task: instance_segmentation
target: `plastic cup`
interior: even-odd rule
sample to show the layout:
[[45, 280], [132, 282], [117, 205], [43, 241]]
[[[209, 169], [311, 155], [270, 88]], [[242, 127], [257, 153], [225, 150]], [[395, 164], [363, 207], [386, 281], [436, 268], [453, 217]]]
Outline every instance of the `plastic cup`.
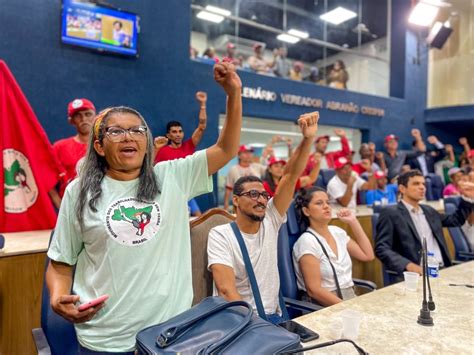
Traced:
[[330, 323], [329, 328], [329, 335], [331, 339], [336, 340], [340, 339], [341, 338], [343, 329], [341, 328], [343, 327], [342, 322], [340, 319], [335, 319]]
[[405, 284], [405, 288], [410, 291], [417, 291], [417, 287], [419, 278], [420, 276], [419, 274], [415, 272], [410, 272], [406, 271], [402, 274], [404, 274]]
[[356, 310], [347, 309], [341, 312], [342, 324], [342, 329], [343, 337], [352, 340], [356, 340], [358, 336], [359, 332], [360, 323], [362, 318], [362, 314]]

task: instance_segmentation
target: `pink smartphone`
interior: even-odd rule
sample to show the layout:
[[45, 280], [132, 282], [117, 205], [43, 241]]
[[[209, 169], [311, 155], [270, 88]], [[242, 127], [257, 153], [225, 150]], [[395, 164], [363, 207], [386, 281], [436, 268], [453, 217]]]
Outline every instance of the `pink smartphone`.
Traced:
[[92, 300], [91, 300], [88, 302], [81, 304], [78, 308], [79, 311], [84, 311], [92, 307], [100, 304], [106, 301], [109, 297], [109, 295], [104, 295]]

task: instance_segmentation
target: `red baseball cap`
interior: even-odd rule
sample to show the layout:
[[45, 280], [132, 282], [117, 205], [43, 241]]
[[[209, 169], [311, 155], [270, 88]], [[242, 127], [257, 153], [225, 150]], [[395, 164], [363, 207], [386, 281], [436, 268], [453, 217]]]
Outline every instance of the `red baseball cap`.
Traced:
[[325, 135], [317, 137], [315, 142], [318, 143], [321, 139], [325, 139], [329, 141], [330, 140], [330, 136], [328, 135]]
[[338, 157], [334, 162], [334, 166], [336, 170], [343, 168], [344, 166], [348, 164], [352, 166], [352, 163], [345, 157]]
[[227, 44], [227, 48], [230, 49], [236, 48], [235, 44], [234, 44], [230, 42]]
[[379, 170], [377, 171], [375, 171], [374, 175], [375, 179], [381, 179], [386, 177], [386, 175], [383, 171]]
[[389, 134], [391, 135], [387, 135], [384, 139], [384, 142], [386, 142], [390, 140], [394, 139], [398, 141], [399, 139], [398, 137], [393, 134]]
[[468, 158], [474, 157], [474, 149], [471, 149], [468, 154]]
[[77, 112], [90, 109], [96, 111], [94, 104], [89, 100], [84, 98], [80, 98], [82, 99], [75, 99], [68, 104], [68, 117], [73, 117]]
[[267, 164], [267, 166], [270, 166], [277, 163], [282, 163], [280, 164], [286, 165], [287, 162], [285, 160], [276, 158], [277, 157], [272, 156], [268, 159]]
[[248, 151], [250, 152], [254, 152], [254, 150], [251, 146], [247, 145], [241, 145], [239, 148], [239, 153]]

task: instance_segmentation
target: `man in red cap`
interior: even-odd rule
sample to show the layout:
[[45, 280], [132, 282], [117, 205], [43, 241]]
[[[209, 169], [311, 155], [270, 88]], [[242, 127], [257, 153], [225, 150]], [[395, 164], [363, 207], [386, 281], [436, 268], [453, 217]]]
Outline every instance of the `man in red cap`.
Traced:
[[270, 70], [270, 68], [269, 64], [263, 57], [263, 45], [260, 43], [255, 43], [253, 46], [254, 54], [248, 58], [248, 65], [249, 65], [251, 69], [260, 74], [269, 74]]
[[352, 171], [352, 164], [346, 157], [339, 157], [334, 163], [336, 174], [328, 183], [327, 190], [330, 199], [330, 203], [344, 207], [351, 208], [356, 208], [357, 202], [356, 204], [357, 192], [360, 190], [367, 190], [375, 188], [376, 184], [370, 163], [366, 162], [367, 166], [365, 168], [369, 175], [369, 180], [366, 181], [359, 177], [356, 173]]
[[238, 67], [240, 67], [242, 64], [240, 60], [240, 59], [235, 56], [236, 47], [234, 43], [229, 42], [226, 47], [226, 57], [230, 59], [231, 59], [232, 64], [233, 64]]
[[388, 180], [385, 173], [379, 170], [374, 172], [374, 176], [376, 181], [377, 187], [376, 189], [367, 191], [366, 197], [366, 201], [367, 205], [382, 204], [380, 205], [395, 204], [397, 201], [397, 194], [398, 188], [396, 184], [387, 184]]
[[387, 174], [388, 180], [390, 181], [400, 174], [402, 168], [405, 163], [410, 159], [414, 159], [421, 155], [426, 151], [426, 147], [422, 139], [420, 131], [417, 129], [411, 129], [411, 135], [415, 140], [414, 144], [415, 150], [409, 152], [405, 151], [398, 151], [398, 137], [392, 134], [386, 136], [384, 140], [384, 145], [385, 149], [384, 156], [384, 160], [388, 171]]
[[[315, 143], [315, 150], [322, 155], [320, 166], [321, 169], [334, 169], [334, 161], [340, 157], [349, 157], [351, 153], [351, 149], [349, 143], [347, 139], [345, 130], [340, 128], [335, 128], [334, 133], [340, 138], [341, 146], [341, 150], [329, 152], [326, 152], [330, 137], [329, 135], [325, 135], [317, 137]], [[304, 172], [305, 175], [309, 175], [313, 168], [315, 164], [314, 159], [314, 155], [311, 155]]]
[[76, 135], [58, 141], [53, 144], [53, 149], [63, 172], [61, 181], [59, 187], [59, 192], [55, 188], [49, 192], [51, 198], [56, 208], [59, 208], [63, 194], [68, 183], [76, 177], [78, 161], [85, 156], [88, 142], [93, 122], [96, 116], [96, 110], [94, 105], [90, 100], [83, 98], [75, 99], [68, 104], [68, 122], [76, 128]]
[[254, 151], [252, 147], [247, 145], [241, 145], [238, 152], [238, 164], [232, 167], [229, 171], [226, 179], [225, 188], [224, 205], [224, 209], [229, 210], [229, 199], [233, 189], [235, 183], [240, 177], [247, 176], [256, 176], [260, 178], [264, 175], [266, 168], [264, 165], [254, 162], [253, 157], [253, 153]]

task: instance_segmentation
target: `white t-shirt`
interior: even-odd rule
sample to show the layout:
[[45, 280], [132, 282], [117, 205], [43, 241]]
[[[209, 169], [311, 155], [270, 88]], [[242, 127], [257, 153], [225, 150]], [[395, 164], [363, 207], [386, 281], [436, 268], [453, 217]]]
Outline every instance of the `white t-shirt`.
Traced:
[[[280, 283], [278, 269], [277, 249], [278, 235], [279, 228], [286, 220], [286, 215], [280, 216], [273, 203], [273, 198], [268, 203], [265, 217], [260, 226], [259, 231], [255, 234], [250, 234], [242, 233], [243, 238], [252, 264], [266, 314], [271, 314], [276, 313], [279, 309], [279, 295]], [[233, 231], [229, 223], [214, 228], [210, 231], [208, 242], [208, 270], [214, 264], [222, 264], [233, 268], [236, 280], [236, 287], [243, 300], [252, 305], [255, 312], [256, 306], [239, 244]], [[214, 296], [218, 296], [218, 292], [214, 284]]]
[[226, 188], [232, 189], [235, 183], [240, 177], [247, 176], [256, 176], [261, 178], [265, 172], [266, 168], [264, 165], [257, 163], [251, 163], [248, 167], [244, 167], [239, 164], [235, 165], [231, 167], [228, 173], [226, 180]]
[[105, 176], [101, 183], [102, 194], [96, 207], [99, 212], [93, 212], [89, 207], [85, 207], [84, 218], [85, 228], [81, 231], [76, 215], [76, 203], [79, 193], [78, 178], [69, 184], [63, 198], [53, 239], [47, 255], [53, 260], [76, 266], [73, 288], [73, 292], [81, 297], [81, 303], [105, 294], [110, 296], [104, 308], [90, 321], [75, 325], [78, 340], [84, 347], [97, 351], [119, 352], [132, 351], [135, 347], [135, 337], [138, 331], [151, 325], [163, 322], [191, 307], [193, 295], [189, 222], [187, 202], [190, 198], [212, 191], [212, 178], [208, 176], [206, 151], [199, 151], [187, 158], [158, 163], [154, 168], [161, 191], [153, 201], [140, 201], [135, 198], [139, 180], [119, 181]]
[[[334, 205], [340, 206], [337, 199], [342, 197], [345, 193], [347, 188], [347, 184], [346, 184], [336, 175], [332, 178], [331, 178], [327, 186], [327, 192], [329, 196], [330, 200], [329, 202]], [[367, 182], [361, 178], [357, 176], [352, 188], [352, 196], [347, 208], [355, 209], [357, 204], [357, 192], [360, 188], [360, 187]]]
[[[334, 291], [337, 289], [332, 269], [327, 258], [322, 250], [321, 246], [312, 234], [305, 232], [298, 239], [294, 245], [293, 250], [293, 263], [297, 278], [297, 285], [300, 290], [306, 291], [304, 280], [299, 264], [301, 257], [305, 255], [312, 255], [317, 258], [320, 262], [321, 286], [330, 291]], [[350, 238], [344, 230], [336, 226], [329, 226], [329, 231], [336, 241], [338, 257], [333, 251], [325, 239], [312, 229], [308, 228], [311, 232], [315, 234], [324, 246], [336, 271], [339, 283], [341, 289], [350, 287], [354, 285], [352, 279], [352, 261], [347, 249], [347, 245], [350, 240]]]

